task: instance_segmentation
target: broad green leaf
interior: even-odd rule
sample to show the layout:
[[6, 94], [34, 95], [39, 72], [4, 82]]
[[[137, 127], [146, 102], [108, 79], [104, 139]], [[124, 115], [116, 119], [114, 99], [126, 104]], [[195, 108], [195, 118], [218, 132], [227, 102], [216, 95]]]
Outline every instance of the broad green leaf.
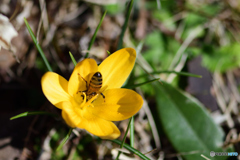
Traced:
[[[163, 82], [163, 84], [154, 83], [156, 94], [158, 117], [162, 124], [165, 133], [175, 149], [180, 153], [184, 153], [183, 157], [187, 160], [202, 160], [201, 154], [202, 154], [212, 159], [210, 160], [219, 159], [223, 160], [228, 157], [210, 157], [210, 151], [218, 152], [222, 152], [221, 147], [223, 143], [223, 138], [224, 134], [221, 128], [216, 124], [210, 116], [205, 108], [194, 98], [176, 89], [167, 83]], [[195, 152], [195, 154], [191, 154], [191, 152]]]

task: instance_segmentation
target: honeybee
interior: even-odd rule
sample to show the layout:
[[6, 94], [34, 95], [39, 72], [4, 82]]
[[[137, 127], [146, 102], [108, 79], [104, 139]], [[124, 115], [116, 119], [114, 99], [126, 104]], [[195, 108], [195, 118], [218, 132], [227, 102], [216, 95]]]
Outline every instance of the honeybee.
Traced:
[[[104, 97], [103, 93], [100, 92], [100, 90], [102, 86], [102, 74], [100, 72], [96, 72], [91, 78], [89, 84], [87, 84], [87, 82], [82, 76], [82, 78], [86, 83], [86, 88], [88, 88], [84, 91], [81, 92], [85, 92], [87, 97], [87, 101], [91, 99], [91, 98], [97, 94], [101, 94], [101, 95], [103, 98], [105, 102], [105, 95]], [[84, 97], [83, 94], [82, 97]]]

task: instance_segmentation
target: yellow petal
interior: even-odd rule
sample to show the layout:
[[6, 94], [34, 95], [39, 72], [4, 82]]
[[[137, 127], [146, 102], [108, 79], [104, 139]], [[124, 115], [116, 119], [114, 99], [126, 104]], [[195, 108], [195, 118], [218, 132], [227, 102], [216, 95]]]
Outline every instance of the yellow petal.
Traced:
[[73, 96], [75, 94], [79, 91], [83, 91], [86, 90], [86, 82], [82, 79], [84, 78], [88, 83], [90, 78], [98, 69], [98, 66], [95, 60], [93, 59], [84, 59], [84, 60], [78, 63], [74, 69], [71, 76], [69, 80], [68, 86], [68, 90], [69, 94]]
[[88, 106], [87, 108], [85, 107], [83, 112], [82, 115], [84, 119], [79, 123], [77, 127], [82, 128], [93, 134], [102, 138], [103, 139], [115, 139], [119, 137], [120, 136], [120, 132], [119, 130], [114, 123], [105, 120], [97, 117], [93, 115], [89, 112], [88, 113], [88, 108], [89, 108], [92, 106]]
[[119, 50], [114, 53], [104, 60], [100, 65], [98, 69], [102, 73], [103, 81], [103, 85], [101, 91], [108, 89], [116, 88], [120, 88], [126, 80], [129, 75], [131, 72], [135, 63], [136, 55], [136, 51], [132, 48], [126, 48]]
[[71, 96], [67, 93], [68, 87], [68, 81], [61, 76], [53, 72], [48, 72], [44, 74], [41, 80], [42, 89], [44, 94], [51, 103], [57, 107], [61, 109], [61, 108], [62, 107], [57, 104], [63, 101], [69, 101], [70, 97]]
[[69, 126], [73, 128], [77, 127], [77, 126], [82, 120], [81, 113], [81, 109], [80, 109], [75, 106], [74, 106], [69, 102], [62, 102], [60, 103], [62, 106], [62, 116], [65, 121]]
[[94, 107], [89, 107], [88, 110], [93, 114], [103, 119], [110, 121], [120, 121], [129, 118], [138, 112], [141, 108], [143, 103], [143, 99], [142, 98], [139, 94], [132, 90], [126, 89], [120, 88], [122, 89], [110, 89], [105, 91], [104, 94], [105, 98], [105, 102], [101, 95], [99, 95], [97, 99], [93, 102]]

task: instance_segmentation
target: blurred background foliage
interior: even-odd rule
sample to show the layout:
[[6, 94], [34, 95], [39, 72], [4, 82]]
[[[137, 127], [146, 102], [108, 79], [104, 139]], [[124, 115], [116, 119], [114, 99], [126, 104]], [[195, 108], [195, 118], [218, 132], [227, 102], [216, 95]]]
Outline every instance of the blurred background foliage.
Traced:
[[[239, 88], [240, 80], [240, 72], [239, 68], [240, 60], [240, 1], [232, 0], [178, 0], [135, 0], [128, 22], [128, 26], [123, 39], [123, 47], [132, 47], [136, 49], [138, 54], [135, 67], [124, 87], [132, 88], [142, 95], [145, 102], [142, 109], [135, 117], [135, 148], [151, 159], [167, 159], [171, 160], [180, 159], [194, 160], [201, 159], [237, 159], [237, 157], [210, 157], [210, 151], [221, 152], [240, 152], [239, 140], [240, 124], [239, 108], [240, 100]], [[42, 93], [40, 83], [41, 76], [47, 71], [46, 67], [26, 29], [23, 18], [27, 19], [49, 62], [54, 71], [68, 79], [74, 67], [69, 54], [69, 50], [77, 61], [81, 61], [87, 53], [99, 63], [108, 56], [107, 51], [111, 53], [117, 50], [120, 35], [127, 13], [128, 0], [119, 1], [115, 0], [61, 0], [36, 1], [1, 0], [0, 5], [0, 13], [8, 17], [18, 34], [11, 42], [11, 49], [0, 49], [0, 87], [1, 101], [0, 123], [2, 127], [0, 134], [0, 159], [77, 159], [115, 159], [119, 145], [112, 142], [101, 140], [79, 129], [74, 129], [67, 144], [60, 150], [55, 150], [67, 134], [69, 129], [62, 119], [60, 111], [49, 103]], [[28, 111], [45, 111], [59, 115], [55, 118], [41, 115], [25, 117], [10, 121], [10, 117]], [[90, 51], [87, 50], [91, 39], [103, 14], [107, 9], [107, 13], [98, 32], [94, 43]], [[116, 123], [122, 132], [121, 140], [128, 124], [128, 120]], [[135, 154], [123, 152], [121, 159], [140, 159]], [[160, 80], [137, 87], [135, 85], [159, 78]], [[202, 75], [201, 79], [189, 74]], [[5, 38], [0, 34], [1, 41]], [[129, 134], [126, 142], [129, 143]]]

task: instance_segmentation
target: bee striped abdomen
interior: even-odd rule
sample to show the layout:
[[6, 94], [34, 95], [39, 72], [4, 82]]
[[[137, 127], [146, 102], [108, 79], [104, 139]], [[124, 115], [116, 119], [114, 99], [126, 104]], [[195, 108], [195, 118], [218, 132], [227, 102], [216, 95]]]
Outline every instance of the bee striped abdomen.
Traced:
[[97, 92], [101, 89], [102, 85], [102, 76], [100, 72], [96, 72], [92, 77], [90, 81], [88, 89], [87, 94], [96, 94], [96, 92]]
[[[86, 101], [90, 100], [93, 97], [98, 94], [102, 94], [101, 95], [103, 98], [105, 103], [105, 95], [104, 97], [103, 93], [100, 92], [100, 90], [102, 86], [102, 76], [100, 72], [96, 72], [91, 78], [89, 84], [87, 82], [82, 76], [82, 78], [86, 83], [86, 88], [88, 88], [84, 91], [79, 91], [81, 92], [85, 92], [86, 94]], [[82, 95], [81, 96], [84, 100], [84, 95]]]

